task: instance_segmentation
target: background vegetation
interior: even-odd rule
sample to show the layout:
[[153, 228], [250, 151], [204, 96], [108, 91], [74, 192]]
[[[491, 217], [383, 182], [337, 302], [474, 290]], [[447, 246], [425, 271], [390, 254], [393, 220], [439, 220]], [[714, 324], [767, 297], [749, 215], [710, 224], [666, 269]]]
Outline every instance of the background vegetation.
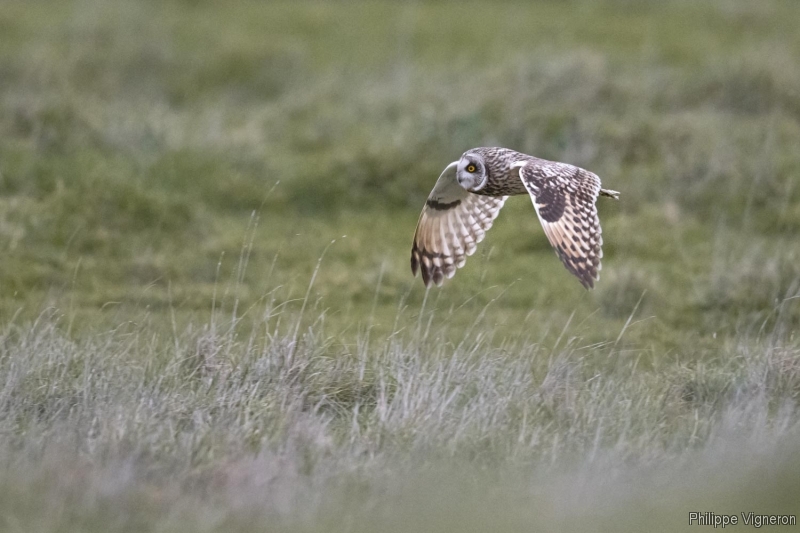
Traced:
[[[0, 526], [7, 530], [172, 531], [376, 531], [461, 530], [676, 531], [688, 525], [688, 511], [799, 513], [798, 402], [800, 398], [800, 64], [800, 4], [788, 0], [497, 2], [133, 2], [5, 0], [0, 15]], [[559, 265], [526, 198], [511, 199], [475, 257], [444, 288], [428, 291], [409, 275], [409, 245], [420, 209], [440, 170], [470, 146], [500, 145], [590, 168], [623, 198], [599, 203], [606, 244], [602, 280], [588, 293]]]

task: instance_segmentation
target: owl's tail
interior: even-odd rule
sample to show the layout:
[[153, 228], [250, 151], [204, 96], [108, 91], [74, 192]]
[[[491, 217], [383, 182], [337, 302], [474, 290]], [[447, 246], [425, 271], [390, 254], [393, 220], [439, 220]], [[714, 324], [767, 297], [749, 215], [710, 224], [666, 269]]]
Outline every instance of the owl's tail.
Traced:
[[599, 195], [602, 196], [609, 197], [614, 199], [617, 200], [619, 199], [620, 193], [617, 191], [612, 190], [608, 189], [602, 189], [599, 191]]

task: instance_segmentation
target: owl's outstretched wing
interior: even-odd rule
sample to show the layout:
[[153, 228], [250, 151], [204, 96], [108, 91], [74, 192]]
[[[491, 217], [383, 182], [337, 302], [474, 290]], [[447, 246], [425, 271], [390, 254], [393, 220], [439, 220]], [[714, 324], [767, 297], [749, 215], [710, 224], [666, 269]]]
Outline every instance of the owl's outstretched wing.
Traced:
[[537, 159], [526, 163], [520, 167], [520, 176], [531, 197], [536, 211], [548, 239], [562, 262], [569, 271], [576, 276], [587, 289], [591, 289], [599, 278], [602, 254], [602, 232], [595, 203], [601, 188], [600, 179], [593, 173], [571, 165]]
[[411, 255], [411, 268], [414, 275], [420, 272], [426, 286], [442, 284], [445, 278], [451, 278], [459, 268], [465, 264], [467, 256], [472, 255], [497, 216], [507, 197], [492, 197], [479, 195], [468, 192], [456, 182], [456, 161], [447, 166], [437, 181], [425, 204], [416, 229]]

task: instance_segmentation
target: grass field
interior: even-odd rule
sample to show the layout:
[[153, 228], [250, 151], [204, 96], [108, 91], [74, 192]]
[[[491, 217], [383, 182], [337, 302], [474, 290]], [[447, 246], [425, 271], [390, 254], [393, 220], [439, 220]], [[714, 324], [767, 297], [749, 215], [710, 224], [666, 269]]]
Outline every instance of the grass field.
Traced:
[[[451, 2], [323, 1], [280, 2], [5, 0], [0, 9], [0, 530], [22, 531], [682, 531], [689, 525], [689, 511], [800, 515], [800, 243], [800, 4], [788, 0]], [[444, 288], [427, 291], [409, 270], [410, 242], [420, 210], [441, 169], [469, 147], [495, 144], [589, 168], [622, 195], [620, 202], [599, 201], [605, 241], [604, 269], [596, 291], [584, 291], [555, 258], [527, 198], [511, 198], [479, 250]]]

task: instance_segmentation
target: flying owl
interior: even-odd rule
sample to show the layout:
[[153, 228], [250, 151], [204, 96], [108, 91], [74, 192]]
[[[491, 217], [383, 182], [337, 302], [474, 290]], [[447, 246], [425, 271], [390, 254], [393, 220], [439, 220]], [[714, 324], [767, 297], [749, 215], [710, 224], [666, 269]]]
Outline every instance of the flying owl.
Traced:
[[565, 267], [588, 289], [592, 289], [601, 269], [602, 245], [601, 229], [595, 204], [598, 195], [619, 199], [618, 191], [602, 189], [599, 177], [591, 172], [569, 164], [544, 160], [509, 149], [496, 147], [478, 147], [465, 152], [460, 160], [450, 163], [441, 174], [427, 200], [417, 224], [411, 255], [411, 268], [415, 277], [420, 271], [426, 287], [434, 283], [439, 286], [465, 264], [467, 256], [472, 255], [499, 213], [508, 196], [529, 194], [546, 235]]

